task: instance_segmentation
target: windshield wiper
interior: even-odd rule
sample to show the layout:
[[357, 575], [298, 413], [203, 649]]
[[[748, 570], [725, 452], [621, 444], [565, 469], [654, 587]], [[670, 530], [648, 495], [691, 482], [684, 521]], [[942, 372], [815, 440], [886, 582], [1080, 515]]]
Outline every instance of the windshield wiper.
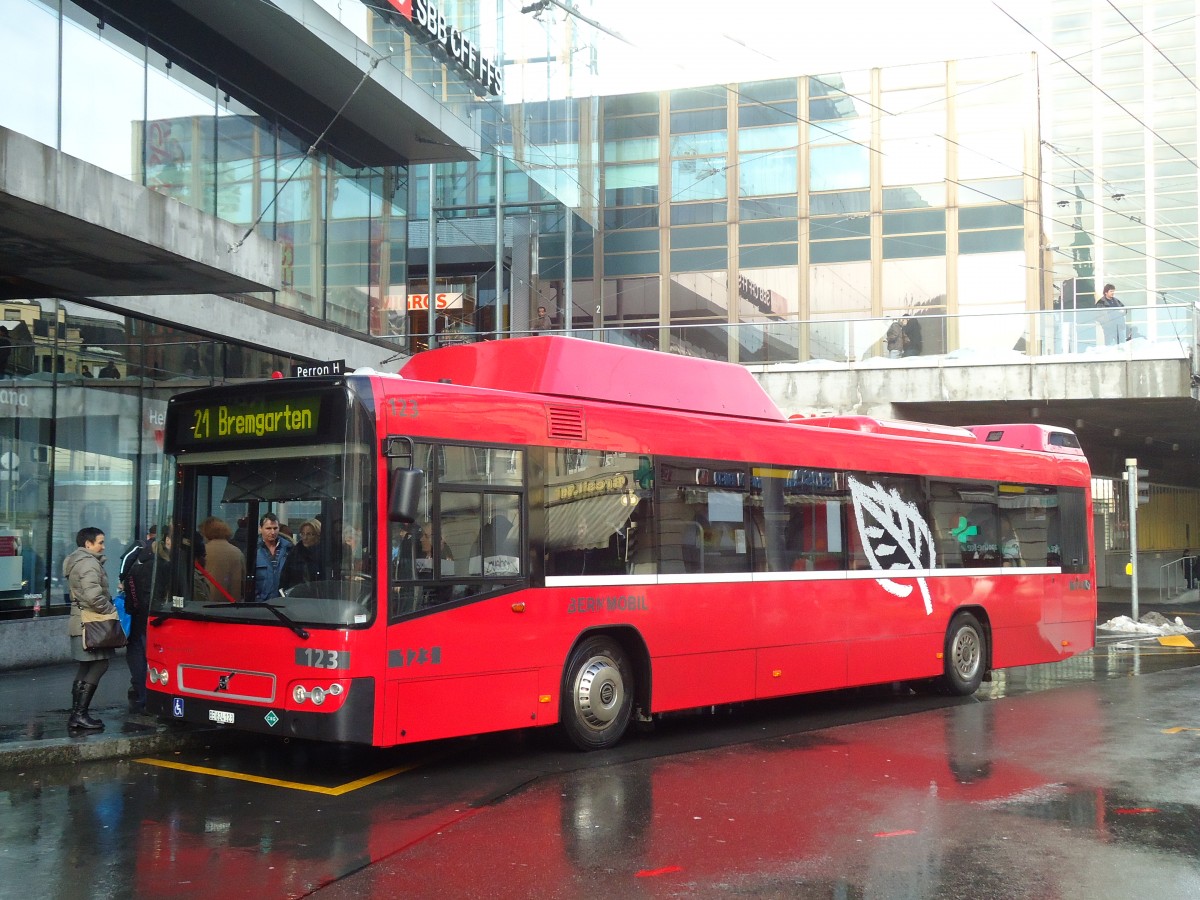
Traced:
[[267, 608], [283, 623], [302, 639], [308, 640], [310, 636], [308, 631], [293, 621], [276, 605], [264, 602], [237, 602], [235, 603], [225, 603], [205, 604], [202, 608], [222, 609], [237, 608]]

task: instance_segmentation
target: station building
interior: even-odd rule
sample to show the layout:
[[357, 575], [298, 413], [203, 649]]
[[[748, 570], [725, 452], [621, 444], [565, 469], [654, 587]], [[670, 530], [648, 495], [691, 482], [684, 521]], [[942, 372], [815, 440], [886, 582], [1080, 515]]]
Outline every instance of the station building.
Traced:
[[[1024, 54], [605, 96], [594, 54], [586, 72], [574, 71], [589, 38], [580, 28], [546, 40], [545, 54], [517, 58], [499, 48], [531, 25], [500, 4], [216, 0], [0, 0], [0, 308], [11, 343], [0, 378], [0, 632], [37, 649], [35, 617], [65, 611], [58, 571], [79, 526], [100, 525], [117, 548], [138, 537], [156, 511], [166, 398], [190, 387], [261, 377], [325, 359], [393, 371], [402, 357], [448, 343], [522, 336], [536, 330], [541, 307], [560, 333], [752, 365], [783, 408], [808, 412], [857, 412], [829, 391], [820, 367], [879, 367], [880, 379], [919, 404], [894, 409], [952, 425], [993, 412], [939, 402], [939, 388], [901, 379], [911, 358], [966, 366], [991, 354], [1033, 358], [1072, 353], [1084, 366], [1104, 344], [1092, 303], [1097, 277], [1118, 273], [1132, 320], [1145, 340], [1192, 357], [1196, 266], [1184, 244], [1167, 244], [1156, 224], [1129, 260], [1118, 249], [1152, 200], [1112, 220], [1095, 191], [1136, 196], [1117, 182], [1135, 149], [1097, 123], [1083, 149], [1046, 122], [1047, 57]], [[1104, 35], [1078, 32], [1074, 16], [1115, 28], [1091, 0], [1057, 0], [1051, 14], [1062, 37], [1092, 48]], [[1197, 202], [1166, 160], [1145, 167], [1193, 221]], [[1174, 522], [1193, 522], [1200, 543], [1200, 507], [1178, 474], [1170, 487]], [[569, 96], [524, 100], [520, 86], [566, 72]], [[1098, 533], [1119, 550], [1120, 491], [1112, 490]], [[1166, 439], [1179, 459], [1200, 454], [1200, 434]], [[1054, 70], [1059, 109], [1072, 108], [1074, 84]], [[1129, 409], [1090, 407], [1086, 420], [1127, 421]], [[1068, 427], [1085, 419], [1070, 401], [1054, 412]], [[1173, 532], [1160, 540], [1165, 552], [1180, 551], [1192, 541]], [[1082, 113], [1062, 116], [1067, 129], [1086, 130]], [[1106, 440], [1104, 459], [1119, 459], [1125, 448]], [[1145, 261], [1169, 249], [1172, 266]], [[1162, 0], [1146, 16], [1170, 17]]]

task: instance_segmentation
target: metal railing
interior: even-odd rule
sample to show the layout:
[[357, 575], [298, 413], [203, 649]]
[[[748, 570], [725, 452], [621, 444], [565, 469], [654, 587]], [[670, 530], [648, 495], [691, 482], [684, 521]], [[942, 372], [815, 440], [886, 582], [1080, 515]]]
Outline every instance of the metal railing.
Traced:
[[[1102, 361], [1106, 359], [1192, 357], [1196, 344], [1197, 312], [1192, 304], [1164, 304], [1116, 310], [1116, 322], [1106, 327], [1105, 317], [1114, 311], [1099, 309], [1028, 311], [995, 311], [953, 315], [918, 312], [907, 316], [835, 318], [801, 321], [768, 320], [745, 323], [706, 323], [665, 325], [649, 322], [593, 327], [592, 321], [575, 321], [569, 330], [559, 321], [552, 332], [598, 341], [747, 364], [809, 363], [825, 366], [920, 364], [920, 360], [958, 361], [964, 364], [1011, 363], [1031, 358], [1080, 357]], [[439, 343], [526, 336], [536, 332], [514, 330], [505, 335], [466, 331], [438, 334]], [[906, 344], [895, 340], [906, 319], [910, 339]]]
[[1200, 567], [1195, 556], [1184, 556], [1160, 565], [1159, 586], [1159, 602], [1170, 601], [1189, 590], [1193, 590], [1200, 573]]

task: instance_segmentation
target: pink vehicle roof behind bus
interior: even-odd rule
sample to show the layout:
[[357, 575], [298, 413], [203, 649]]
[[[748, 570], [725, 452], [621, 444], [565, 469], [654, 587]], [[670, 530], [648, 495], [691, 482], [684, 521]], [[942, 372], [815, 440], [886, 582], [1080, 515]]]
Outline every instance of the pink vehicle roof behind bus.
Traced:
[[789, 420], [797, 424], [841, 429], [873, 434], [919, 438], [1030, 450], [1053, 454], [1080, 457], [1084, 454], [1074, 433], [1067, 429], [1050, 425], [1017, 423], [1013, 424], [979, 425], [960, 427], [880, 419], [862, 415], [843, 415], [812, 417], [793, 415]]
[[1034, 450], [1062, 455], [1082, 457], [1084, 453], [1075, 434], [1066, 428], [1041, 424], [1026, 423], [967, 426], [969, 430], [974, 433], [980, 443], [989, 445]]

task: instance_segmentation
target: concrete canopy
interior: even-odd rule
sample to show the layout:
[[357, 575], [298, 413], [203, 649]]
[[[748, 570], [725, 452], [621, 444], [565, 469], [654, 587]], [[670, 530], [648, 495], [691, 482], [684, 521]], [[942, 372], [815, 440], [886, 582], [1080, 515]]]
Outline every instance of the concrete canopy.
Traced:
[[473, 160], [479, 158], [480, 138], [478, 132], [389, 62], [369, 68], [377, 53], [312, 0], [276, 0], [270, 3], [241, 0], [164, 0], [152, 4], [139, 0], [106, 0], [105, 5], [148, 29], [151, 35], [171, 42], [163, 53], [180, 52], [222, 75], [222, 88], [250, 105], [266, 104], [311, 139], [329, 130], [321, 149], [336, 148], [335, 156], [353, 165], [378, 166]]
[[246, 230], [9, 130], [0, 128], [0, 299], [20, 299], [42, 296], [74, 297], [178, 294], [204, 292], [223, 293], [278, 290], [281, 282], [281, 247], [268, 239], [252, 234], [235, 253], [230, 251]]

